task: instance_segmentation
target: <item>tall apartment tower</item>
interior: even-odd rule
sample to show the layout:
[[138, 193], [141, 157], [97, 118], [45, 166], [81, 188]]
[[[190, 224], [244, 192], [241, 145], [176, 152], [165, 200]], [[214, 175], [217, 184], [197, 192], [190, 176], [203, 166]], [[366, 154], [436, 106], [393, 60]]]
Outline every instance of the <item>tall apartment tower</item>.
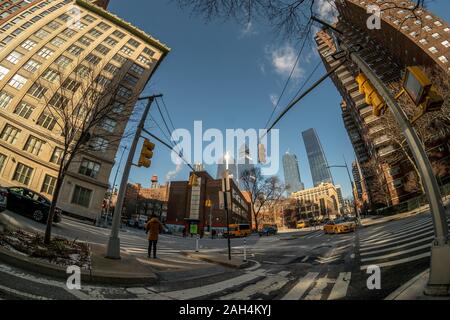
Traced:
[[283, 164], [285, 183], [287, 187], [287, 194], [289, 195], [295, 192], [299, 191], [304, 190], [304, 186], [301, 180], [298, 161], [297, 156], [288, 152], [286, 152], [283, 157]]
[[[37, 0], [33, 1], [0, 1], [2, 12], [0, 30], [0, 186], [23, 186], [52, 198], [60, 164], [63, 136], [60, 119], [51, 112], [52, 108], [66, 108], [70, 99], [72, 106], [79, 105], [83, 95], [80, 91], [88, 79], [76, 75], [85, 71], [105, 87], [110, 83], [116, 83], [117, 92], [114, 96], [114, 112], [93, 130], [94, 136], [88, 143], [90, 149], [75, 158], [64, 181], [58, 203], [65, 212], [92, 219], [99, 214], [110, 176], [118, 146], [137, 98], [170, 49], [149, 35], [98, 6], [93, 1], [77, 0]], [[101, 87], [94, 88], [100, 92]], [[103, 0], [102, 5], [108, 4]]]
[[[414, 2], [402, 0], [389, 1], [392, 10], [383, 8], [384, 1], [366, 0], [343, 0], [335, 2], [339, 14], [336, 26], [343, 34], [336, 34], [332, 37], [329, 30], [318, 31], [315, 39], [319, 53], [327, 70], [337, 65], [343, 57], [332, 57], [336, 50], [335, 41], [353, 47], [359, 44], [362, 48], [359, 54], [391, 91], [394, 97], [398, 92], [398, 85], [406, 66], [420, 65], [423, 69], [433, 67], [444, 79], [450, 75], [449, 53], [450, 43], [450, 27], [448, 23], [421, 8], [415, 11], [416, 18], [407, 10], [416, 7]], [[412, 164], [405, 158], [399, 160], [398, 147], [388, 136], [384, 118], [373, 116], [373, 107], [367, 104], [364, 95], [360, 93], [355, 78], [360, 71], [354, 64], [347, 62], [336, 71], [331, 77], [343, 99], [341, 105], [343, 121], [355, 151], [357, 162], [352, 166], [356, 184], [356, 193], [362, 197], [364, 205], [373, 208], [397, 204], [418, 195], [420, 191], [408, 187], [414, 174]], [[447, 135], [427, 144], [428, 154], [433, 166], [440, 166], [440, 181], [449, 181], [449, 136]], [[381, 30], [369, 30], [366, 24], [368, 17], [367, 6], [374, 5], [382, 6]]]
[[315, 129], [311, 128], [303, 132], [302, 134], [308, 158], [314, 186], [316, 187], [322, 183], [329, 183], [333, 184], [332, 176], [329, 168], [328, 167], [328, 163], [320, 141]]

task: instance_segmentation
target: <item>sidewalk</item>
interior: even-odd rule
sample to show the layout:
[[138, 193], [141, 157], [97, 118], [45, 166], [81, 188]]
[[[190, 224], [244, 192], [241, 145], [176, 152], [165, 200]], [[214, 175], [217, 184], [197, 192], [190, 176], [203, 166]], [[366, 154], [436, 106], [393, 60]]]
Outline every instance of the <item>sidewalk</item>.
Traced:
[[428, 296], [424, 294], [425, 289], [428, 282], [429, 276], [429, 269], [418, 275], [409, 281], [385, 298], [385, 300], [450, 300], [450, 295], [445, 297], [440, 297]]
[[[423, 206], [418, 208], [414, 210], [393, 215], [387, 216], [373, 216], [366, 218], [361, 219], [362, 228], [363, 227], [367, 227], [387, 222], [392, 221], [400, 220], [406, 218], [414, 216], [419, 214], [428, 213], [430, 209], [429, 210], [429, 205], [425, 205]], [[444, 204], [447, 208], [448, 211], [448, 206], [450, 201], [449, 199], [445, 200], [444, 199]]]

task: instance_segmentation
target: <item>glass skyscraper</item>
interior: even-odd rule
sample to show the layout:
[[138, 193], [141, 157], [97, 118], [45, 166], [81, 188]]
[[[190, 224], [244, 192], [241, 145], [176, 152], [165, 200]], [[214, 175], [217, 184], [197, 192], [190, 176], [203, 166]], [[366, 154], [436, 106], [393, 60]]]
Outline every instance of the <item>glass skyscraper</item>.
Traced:
[[302, 134], [307, 154], [311, 172], [314, 186], [316, 187], [322, 183], [333, 183], [333, 181], [323, 149], [316, 131], [312, 128], [305, 131]]
[[294, 192], [300, 191], [304, 189], [304, 186], [301, 180], [299, 169], [298, 162], [296, 155], [286, 152], [283, 158], [283, 165], [285, 182], [286, 186], [286, 190], [289, 195]]

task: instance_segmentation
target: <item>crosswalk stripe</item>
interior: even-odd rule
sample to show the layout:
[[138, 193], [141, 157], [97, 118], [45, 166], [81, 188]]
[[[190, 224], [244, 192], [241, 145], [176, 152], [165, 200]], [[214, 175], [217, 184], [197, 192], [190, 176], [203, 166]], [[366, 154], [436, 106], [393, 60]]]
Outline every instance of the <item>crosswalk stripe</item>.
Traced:
[[290, 273], [283, 271], [276, 275], [268, 277], [263, 280], [251, 285], [246, 287], [239, 291], [220, 297], [220, 300], [246, 300], [250, 299], [253, 295], [257, 294], [261, 294], [268, 295], [273, 291], [281, 289], [289, 280], [286, 276]]
[[434, 227], [431, 225], [426, 226], [416, 227], [410, 230], [405, 231], [401, 232], [395, 233], [381, 237], [377, 238], [379, 239], [374, 239], [367, 241], [361, 241], [365, 244], [369, 244], [380, 241], [380, 240], [391, 239], [399, 238], [400, 236], [407, 235], [416, 234], [421, 231], [428, 230], [432, 229]]
[[315, 272], [311, 272], [306, 275], [306, 276], [299, 280], [297, 282], [294, 286], [282, 299], [283, 300], [299, 300], [314, 281], [319, 274], [319, 273]]
[[338, 278], [329, 296], [328, 295], [328, 300], [337, 300], [342, 299], [346, 297], [351, 278], [351, 272], [343, 272], [341, 273], [340, 273]]
[[423, 239], [428, 237], [434, 235], [434, 231], [433, 230], [429, 230], [428, 232], [422, 234], [418, 234], [413, 236], [407, 236], [397, 240], [398, 241], [390, 241], [384, 240], [386, 241], [380, 241], [380, 242], [369, 246], [369, 245], [364, 246], [360, 248], [360, 251], [372, 250], [375, 249], [388, 247], [390, 245], [394, 243], [396, 244], [405, 242], [407, 243], [412, 240], [419, 239]]
[[3, 292], [11, 293], [16, 296], [18, 296], [24, 298], [36, 300], [53, 300], [53, 299], [35, 295], [24, 292], [11, 288], [5, 287], [7, 286], [0, 285], [0, 290], [5, 291]]
[[429, 237], [419, 239], [419, 240], [408, 242], [404, 244], [393, 247], [389, 247], [384, 249], [380, 249], [372, 251], [364, 252], [361, 252], [360, 255], [363, 256], [369, 255], [376, 254], [389, 251], [393, 251], [406, 247], [420, 243], [424, 242], [425, 241], [430, 241], [434, 239], [434, 235]]
[[421, 250], [431, 247], [431, 244], [427, 244], [425, 245], [419, 246], [409, 249], [384, 255], [373, 257], [365, 258], [361, 259], [361, 262], [371, 261], [378, 260], [386, 259], [397, 256], [407, 254], [405, 253], [409, 253]]
[[433, 232], [433, 228], [431, 227], [426, 229], [420, 234], [421, 233], [417, 234], [417, 233], [402, 235], [398, 236], [394, 236], [389, 238], [382, 239], [376, 242], [370, 243], [369, 244], [365, 243], [360, 245], [361, 248], [369, 247], [374, 245], [378, 245], [383, 243], [396, 242], [401, 240], [402, 239], [410, 239], [411, 237], [420, 236], [424, 236], [424, 234], [428, 235], [429, 233]]
[[381, 232], [364, 239], [364, 241], [368, 241], [380, 239], [380, 237], [386, 236], [397, 232], [408, 230], [411, 228], [413, 228], [419, 226], [423, 226], [427, 225], [431, 223], [431, 219], [430, 221], [424, 222], [421, 221], [417, 223], [402, 227], [403, 228], [397, 229], [395, 228]]
[[262, 276], [261, 273], [254, 272], [250, 272], [234, 278], [219, 282], [194, 288], [169, 292], [161, 292], [160, 294], [173, 299], [182, 300], [186, 300], [193, 299], [223, 291], [230, 288], [247, 283], [256, 279]]
[[[418, 255], [412, 256], [405, 258], [397, 260], [381, 263], [377, 263], [376, 265], [381, 268], [382, 267], [386, 267], [393, 266], [401, 264], [418, 260], [431, 256], [431, 252], [427, 252]], [[366, 270], [369, 265], [364, 265], [360, 267], [360, 270]]]

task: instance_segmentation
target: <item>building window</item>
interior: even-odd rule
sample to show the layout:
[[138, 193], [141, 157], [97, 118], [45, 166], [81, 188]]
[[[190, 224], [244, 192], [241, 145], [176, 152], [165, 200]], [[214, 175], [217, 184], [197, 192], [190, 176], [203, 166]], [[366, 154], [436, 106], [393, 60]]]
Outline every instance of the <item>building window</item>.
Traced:
[[0, 153], [0, 174], [6, 162], [7, 156], [3, 154]]
[[33, 136], [29, 136], [29, 137], [25, 145], [23, 150], [28, 152], [34, 155], [39, 156], [40, 152], [41, 154], [42, 147], [45, 143], [45, 142]]
[[7, 60], [13, 64], [17, 64], [22, 58], [23, 56], [24, 55], [16, 51], [14, 51], [10, 53], [6, 59]]
[[100, 170], [100, 164], [86, 159], [83, 159], [83, 160], [80, 166], [79, 173], [81, 174], [95, 179], [97, 177]]
[[120, 102], [115, 101], [113, 104], [112, 109], [113, 112], [116, 113], [121, 113], [123, 112], [125, 108], [125, 104]]
[[92, 193], [92, 190], [78, 186], [75, 186], [74, 191], [72, 198], [72, 203], [75, 204], [88, 208], [89, 206]]
[[15, 144], [17, 140], [19, 133], [20, 135], [20, 130], [8, 124], [4, 127], [4, 128], [0, 136], [0, 139], [6, 142], [11, 144]]
[[126, 83], [134, 87], [135, 86], [136, 86], [139, 80], [139, 79], [135, 77], [130, 74], [127, 74], [123, 79]]
[[55, 164], [60, 165], [62, 161], [63, 149], [56, 147], [55, 148], [50, 159], [50, 162]]
[[94, 41], [89, 38], [85, 36], [84, 36], [82, 37], [77, 41], [80, 43], [84, 45], [85, 46], [87, 46], [92, 45], [90, 44]]
[[20, 89], [26, 84], [27, 80], [28, 79], [18, 74], [17, 74], [10, 80], [9, 85], [17, 89]]
[[427, 44], [428, 43], [426, 39], [422, 39], [418, 41], [420, 42], [419, 43], [423, 45]]
[[94, 29], [91, 30], [87, 33], [93, 36], [93, 37], [97, 38], [103, 34], [101, 31]]
[[11, 70], [5, 67], [0, 65], [0, 80], [2, 80], [9, 72]]
[[46, 47], [42, 48], [38, 53], [38, 55], [45, 59], [49, 59], [54, 53], [54, 51]]
[[439, 51], [433, 46], [428, 49], [428, 50], [433, 53], [437, 53]]
[[132, 55], [134, 52], [135, 51], [127, 46], [123, 46], [121, 50], [119, 50], [127, 55]]
[[126, 58], [119, 54], [117, 54], [113, 57], [113, 61], [114, 60], [122, 64], [126, 63], [127, 62], [127, 58]]
[[15, 114], [26, 119], [30, 119], [29, 118], [32, 113], [34, 109], [34, 107], [24, 102], [22, 102], [15, 108], [14, 113]]
[[59, 80], [59, 76], [60, 76], [58, 71], [51, 69], [47, 69], [43, 75], [43, 79], [48, 80], [46, 81], [54, 82], [58, 80]]
[[109, 141], [103, 138], [99, 137], [94, 137], [96, 138], [91, 139], [89, 146], [93, 151], [104, 152], [106, 151], [109, 145]]
[[132, 97], [132, 90], [129, 89], [122, 86], [120, 86], [117, 92], [117, 95], [124, 98], [128, 99]]
[[109, 37], [105, 39], [104, 42], [106, 44], [113, 47], [116, 45], [117, 45], [118, 42], [112, 38], [110, 37]]
[[125, 37], [125, 34], [122, 32], [118, 30], [117, 30], [113, 32], [113, 35], [118, 38], [121, 39]]
[[101, 60], [101, 58], [91, 53], [92, 54], [90, 54], [84, 59], [89, 63], [90, 63], [94, 65], [98, 65], [98, 64]]
[[447, 48], [450, 47], [450, 42], [448, 40], [444, 40], [446, 41], [441, 42], [442, 45]]
[[398, 188], [402, 187], [403, 183], [402, 179], [400, 178], [401, 179], [397, 179], [393, 180], [393, 184], [394, 188]]
[[110, 29], [111, 27], [111, 26], [103, 22], [102, 21], [99, 25], [98, 23], [98, 27], [103, 30], [106, 31]]
[[51, 106], [60, 109], [65, 109], [69, 101], [69, 99], [63, 96], [58, 93], [57, 93], [50, 99], [49, 104]]
[[438, 39], [440, 38], [440, 34], [438, 33], [433, 33], [432, 36], [433, 38]]
[[111, 84], [112, 80], [102, 75], [99, 75], [96, 79], [96, 83], [101, 86], [106, 87]]
[[59, 47], [63, 45], [63, 44], [67, 41], [59, 37], [55, 37], [51, 42], [51, 44], [57, 47]]
[[43, 112], [38, 119], [37, 124], [42, 127], [51, 131], [54, 127], [56, 123], [56, 119], [52, 116], [49, 114], [45, 112]]
[[140, 55], [137, 60], [138, 61], [145, 64], [150, 66], [152, 63], [152, 61], [151, 60], [146, 58], [142, 55]]
[[141, 43], [137, 41], [134, 39], [130, 39], [129, 41], [128, 39], [128, 44], [129, 44], [134, 47], [137, 48], [139, 47]]
[[46, 174], [44, 180], [41, 190], [41, 193], [45, 193], [51, 195], [53, 195], [55, 189], [57, 178], [51, 176]]
[[67, 51], [71, 54], [75, 56], [79, 56], [84, 50], [84, 49], [75, 45], [72, 45]]
[[28, 94], [38, 99], [39, 99], [43, 98], [48, 89], [36, 83], [32, 85], [32, 87], [28, 90], [27, 94]]
[[13, 98], [13, 96], [12, 96], [7, 93], [3, 91], [1, 91], [0, 94], [0, 108], [7, 108], [12, 100]]
[[151, 57], [153, 57], [155, 53], [156, 52], [151, 49], [147, 47], [143, 50], [144, 53]]
[[33, 168], [27, 166], [21, 163], [18, 163], [12, 180], [16, 181], [24, 185], [29, 185], [33, 171]]
[[35, 47], [37, 43], [33, 41], [28, 39], [29, 40], [24, 41], [21, 45], [21, 47], [29, 51], [30, 51]]
[[90, 74], [92, 70], [86, 66], [83, 65], [79, 65], [76, 69], [76, 74], [82, 77], [86, 77]]
[[38, 31], [34, 34], [37, 38], [43, 39], [46, 38], [49, 34], [50, 33], [42, 29]]
[[88, 14], [89, 15], [86, 15], [82, 18], [85, 20], [90, 23], [92, 23], [97, 20], [96, 18]]
[[100, 126], [100, 127], [109, 132], [112, 133], [114, 132], [117, 125], [117, 121], [114, 120], [109, 118], [105, 118], [102, 122]]
[[24, 69], [28, 71], [33, 73], [37, 71], [40, 67], [42, 65], [38, 62], [34, 60], [30, 59], [24, 66]]
[[104, 55], [107, 55], [110, 51], [110, 49], [105, 46], [100, 44], [101, 45], [99, 45], [94, 49], [98, 52]]
[[142, 67], [136, 64], [133, 64], [130, 69], [131, 71], [136, 73], [140, 75], [141, 75], [145, 72], [145, 68]]
[[67, 79], [66, 79], [62, 85], [62, 87], [70, 91], [75, 92], [77, 91], [81, 84], [81, 83], [75, 80], [69, 78]]
[[107, 72], [112, 73], [110, 74], [115, 75], [119, 70], [119, 68], [114, 65], [110, 63], [108, 63], [105, 68], [104, 70]]
[[77, 32], [77, 31], [72, 28], [67, 28], [61, 33], [64, 35], [69, 38], [73, 37]]
[[440, 56], [438, 59], [443, 63], [448, 63], [448, 59], [444, 56]]
[[63, 55], [56, 59], [55, 63], [61, 67], [64, 68], [68, 67], [72, 62], [73, 60]]
[[46, 26], [47, 27], [53, 30], [54, 30], [58, 29], [61, 25], [61, 24], [55, 21], [53, 21], [49, 22]]
[[421, 28], [427, 32], [431, 31], [431, 28], [428, 26], [423, 26], [425, 27]]

